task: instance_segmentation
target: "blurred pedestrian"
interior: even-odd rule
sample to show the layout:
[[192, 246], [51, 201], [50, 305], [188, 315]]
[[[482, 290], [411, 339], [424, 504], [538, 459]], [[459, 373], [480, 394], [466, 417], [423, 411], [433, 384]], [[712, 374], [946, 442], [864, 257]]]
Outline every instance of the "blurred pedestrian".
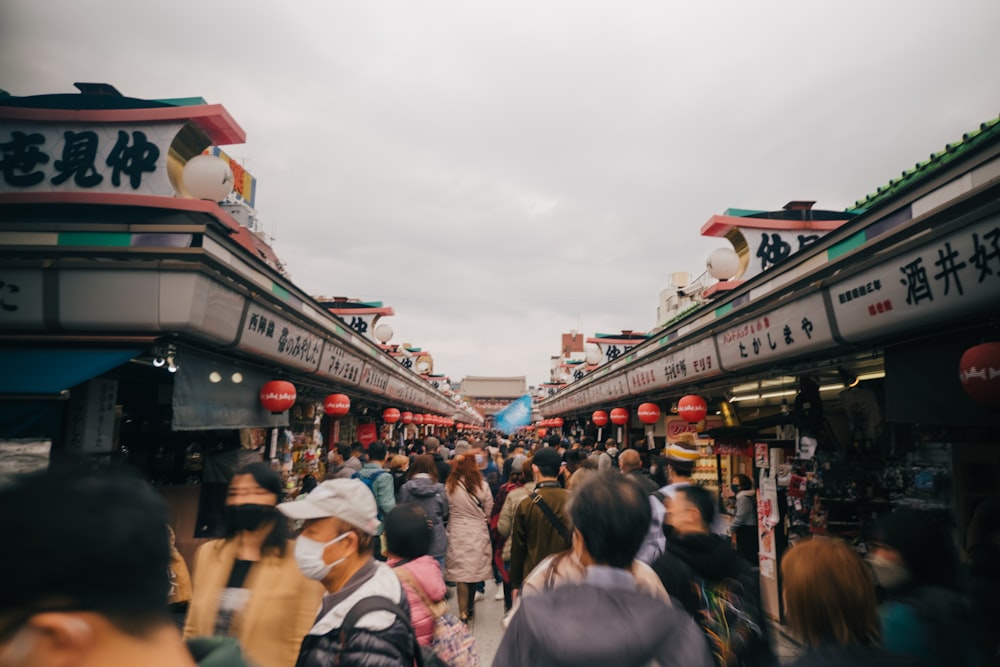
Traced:
[[881, 517], [876, 525], [869, 561], [884, 596], [880, 611], [884, 647], [891, 652], [915, 657], [929, 667], [942, 667], [955, 664], [978, 665], [977, 626], [969, 600], [962, 592], [959, 582], [959, 561], [957, 547], [948, 527], [930, 512], [906, 508], [901, 508]]
[[305, 475], [302, 480], [300, 492], [295, 499], [299, 500], [306, 497], [310, 492], [316, 488], [317, 484], [316, 478], [312, 475]]
[[975, 511], [969, 526], [966, 543], [966, 556], [969, 568], [969, 583], [968, 587], [978, 622], [981, 652], [984, 667], [1000, 667], [1000, 617], [1000, 541], [1000, 495], [981, 500]]
[[400, 503], [415, 503], [421, 506], [431, 523], [432, 529], [432, 537], [428, 552], [438, 563], [443, 573], [448, 542], [446, 527], [449, 517], [449, 507], [444, 485], [438, 481], [436, 461], [430, 453], [416, 456], [408, 471], [408, 479], [400, 490]]
[[757, 524], [757, 503], [752, 481], [747, 475], [737, 474], [732, 477], [731, 489], [735, 496], [735, 510], [733, 518], [729, 525], [729, 531], [734, 541], [737, 552], [753, 567], [757, 567], [759, 563], [758, 554], [759, 550]]
[[855, 551], [842, 541], [823, 537], [815, 537], [794, 545], [783, 557], [781, 567], [786, 615], [791, 629], [806, 646], [806, 653], [793, 662], [792, 667], [916, 667], [920, 664], [910, 658], [891, 654], [879, 647], [881, 629], [878, 616], [876, 597], [869, 570]]
[[473, 619], [475, 612], [475, 597], [477, 585], [492, 574], [492, 553], [488, 522], [493, 502], [492, 494], [467, 443], [463, 448], [460, 440], [455, 452], [462, 451], [466, 453], [456, 454], [451, 473], [445, 485], [449, 509], [449, 521], [447, 527], [448, 545], [446, 558], [445, 577], [447, 581], [456, 582], [456, 590], [460, 619], [467, 623]]
[[765, 619], [761, 610], [758, 577], [754, 569], [731, 547], [726, 539], [711, 532], [711, 526], [715, 518], [715, 500], [710, 492], [696, 485], [677, 488], [673, 498], [667, 500], [667, 521], [673, 529], [665, 551], [652, 565], [667, 591], [701, 626], [713, 652], [723, 663], [751, 667], [767, 667], [777, 665], [777, 661], [770, 647]]
[[495, 667], [542, 665], [639, 667], [654, 664], [660, 667], [707, 667], [711, 664], [706, 642], [697, 626], [685, 612], [639, 590], [630, 569], [651, 517], [648, 499], [637, 486], [618, 474], [599, 474], [575, 491], [568, 510], [573, 526], [573, 550], [586, 569], [581, 583], [558, 586], [543, 593], [522, 598], [502, 639], [493, 663]]
[[395, 501], [399, 503], [400, 491], [408, 476], [408, 469], [410, 465], [410, 459], [407, 455], [398, 454], [391, 457], [388, 461], [388, 468], [393, 479]]
[[125, 475], [84, 471], [40, 472], [8, 479], [0, 490], [0, 534], [5, 544], [0, 556], [0, 664], [4, 667], [97, 667], [192, 667], [199, 662], [220, 667], [241, 667], [246, 664], [234, 639], [193, 639], [185, 644], [167, 609], [171, 553], [167, 528], [168, 514], [164, 500], [143, 481]]
[[281, 477], [267, 463], [252, 463], [237, 471], [230, 482], [227, 493], [225, 538], [208, 542], [199, 547], [195, 555], [193, 571], [193, 594], [184, 630], [185, 637], [212, 636], [237, 638], [249, 660], [264, 667], [293, 667], [299, 647], [312, 622], [322, 596], [322, 587], [304, 577], [296, 565], [293, 543], [289, 541], [288, 523], [276, 508], [281, 496]]

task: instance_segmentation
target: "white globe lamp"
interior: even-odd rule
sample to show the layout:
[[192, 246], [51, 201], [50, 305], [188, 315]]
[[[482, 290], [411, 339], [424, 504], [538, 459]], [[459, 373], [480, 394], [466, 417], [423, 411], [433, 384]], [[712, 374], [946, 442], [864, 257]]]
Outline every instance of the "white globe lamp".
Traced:
[[591, 345], [586, 349], [586, 360], [589, 365], [596, 365], [600, 363], [603, 357], [601, 350], [596, 346]]
[[385, 345], [388, 341], [392, 339], [394, 332], [390, 325], [386, 323], [381, 323], [375, 327], [374, 332], [375, 338]]
[[733, 248], [718, 248], [710, 253], [706, 261], [706, 266], [709, 273], [713, 278], [722, 281], [727, 281], [733, 279], [739, 270], [740, 261], [739, 256]]
[[223, 159], [210, 155], [198, 155], [187, 162], [182, 171], [182, 180], [184, 187], [191, 196], [196, 199], [218, 202], [222, 201], [232, 192], [234, 185], [233, 173], [230, 167]]

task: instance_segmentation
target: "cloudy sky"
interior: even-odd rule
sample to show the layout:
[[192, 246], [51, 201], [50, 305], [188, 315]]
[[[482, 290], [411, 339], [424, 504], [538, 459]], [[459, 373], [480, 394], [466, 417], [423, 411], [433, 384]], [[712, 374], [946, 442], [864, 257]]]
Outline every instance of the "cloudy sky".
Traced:
[[547, 380], [549, 357], [559, 352], [559, 333], [575, 329], [587, 335], [654, 326], [658, 294], [673, 271], [703, 272], [705, 256], [721, 242], [698, 236], [703, 222], [730, 207], [776, 210], [793, 198], [818, 200], [817, 207], [840, 210], [999, 112], [1000, 3], [995, 0], [679, 0], [600, 2], [593, 0], [296, 0], [289, 2], [209, 0], [0, 0], [0, 87], [16, 95], [75, 91], [73, 81], [110, 82], [125, 95], [148, 99], [196, 96], [224, 105], [249, 134], [245, 145], [226, 148], [258, 178], [258, 211], [294, 281], [309, 293], [383, 301], [396, 309], [394, 342], [408, 342], [433, 352], [437, 370], [456, 380], [466, 375], [525, 375], [531, 385]]

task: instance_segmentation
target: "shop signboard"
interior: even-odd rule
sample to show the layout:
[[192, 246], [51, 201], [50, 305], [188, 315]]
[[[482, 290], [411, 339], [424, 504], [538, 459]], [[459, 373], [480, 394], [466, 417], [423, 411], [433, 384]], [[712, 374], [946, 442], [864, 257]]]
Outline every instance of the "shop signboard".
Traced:
[[644, 364], [626, 373], [631, 394], [640, 395], [664, 388], [718, 375], [722, 372], [712, 338], [706, 338], [673, 353]]
[[629, 392], [627, 379], [623, 373], [609, 378], [603, 381], [598, 387], [602, 399], [606, 401], [614, 401], [628, 396]]
[[43, 273], [39, 270], [27, 269], [23, 270], [3, 268], [0, 271], [0, 330], [12, 330], [30, 328], [44, 328], [43, 301]]
[[682, 433], [691, 433], [695, 434], [712, 429], [721, 428], [725, 425], [722, 417], [713, 415], [705, 418], [703, 428], [701, 422], [697, 423], [689, 423], [684, 418], [677, 416], [668, 416], [666, 419], [666, 438], [668, 442], [675, 442]]
[[74, 391], [71, 400], [67, 422], [70, 426], [66, 446], [67, 451], [82, 454], [111, 454], [114, 444], [118, 380], [98, 378], [89, 381], [82, 387], [82, 391]]
[[847, 342], [860, 342], [873, 337], [946, 321], [952, 317], [991, 309], [995, 312], [1000, 301], [1000, 215], [993, 215], [877, 265], [829, 287], [828, 291], [838, 332]]
[[316, 371], [320, 363], [324, 342], [322, 338], [296, 325], [269, 309], [257, 304], [250, 304], [245, 318], [237, 347], [241, 350], [253, 353], [279, 362], [285, 365], [310, 372]]
[[365, 424], [358, 424], [356, 431], [356, 439], [367, 449], [378, 438], [377, 425], [373, 423], [367, 423]]
[[816, 292], [779, 308], [761, 314], [730, 328], [715, 336], [722, 368], [729, 371], [767, 364], [833, 346], [834, 340], [821, 293]]
[[357, 385], [360, 381], [364, 363], [360, 358], [348, 352], [342, 345], [326, 341], [323, 349], [322, 356], [319, 366], [319, 374], [327, 378], [350, 385]]
[[385, 393], [387, 388], [389, 378], [388, 374], [376, 368], [370, 363], [365, 363], [360, 378], [360, 385], [371, 392], [380, 395]]
[[186, 123], [177, 121], [154, 123], [68, 123], [8, 120], [0, 123], [0, 158], [6, 167], [0, 171], [0, 193], [23, 192], [76, 192], [134, 194], [174, 197], [176, 193], [168, 177], [167, 160], [173, 140]]

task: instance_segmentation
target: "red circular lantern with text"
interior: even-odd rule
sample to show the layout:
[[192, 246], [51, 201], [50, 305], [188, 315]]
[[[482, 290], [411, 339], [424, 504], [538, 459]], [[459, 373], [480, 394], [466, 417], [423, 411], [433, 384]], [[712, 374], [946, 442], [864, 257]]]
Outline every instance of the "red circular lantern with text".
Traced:
[[623, 408], [614, 408], [610, 414], [610, 418], [613, 424], [621, 426], [627, 424], [629, 420], [629, 414], [627, 410]]
[[988, 342], [968, 348], [961, 356], [959, 377], [961, 385], [966, 394], [975, 402], [986, 407], [994, 409], [1000, 409], [1000, 342]]
[[606, 412], [602, 411], [595, 411], [592, 415], [591, 419], [592, 423], [596, 426], [601, 427], [605, 426], [608, 422], [608, 416]]
[[645, 424], [654, 424], [659, 420], [661, 413], [659, 407], [653, 403], [643, 403], [638, 407], [637, 414], [640, 421]]
[[412, 423], [416, 425], [423, 425], [425, 422], [425, 416], [420, 413], [415, 413], [412, 418]]
[[393, 424], [399, 421], [401, 417], [401, 414], [399, 410], [395, 408], [387, 408], [383, 413], [383, 421], [389, 424]]
[[400, 421], [405, 425], [413, 424], [413, 416], [414, 418], [413, 412], [405, 411], [401, 413]]
[[280, 380], [273, 380], [264, 384], [261, 388], [259, 395], [260, 404], [266, 409], [273, 414], [279, 414], [291, 408], [295, 403], [297, 395], [295, 386], [291, 382]]
[[690, 423], [696, 423], [702, 421], [707, 414], [707, 404], [704, 398], [697, 395], [687, 395], [678, 400], [678, 415]]
[[564, 420], [560, 417], [558, 417], [553, 419], [553, 425], [558, 428], [561, 428], [564, 424]]
[[326, 415], [336, 418], [343, 417], [349, 413], [351, 404], [350, 399], [347, 395], [341, 394], [332, 394], [325, 397], [323, 408]]

